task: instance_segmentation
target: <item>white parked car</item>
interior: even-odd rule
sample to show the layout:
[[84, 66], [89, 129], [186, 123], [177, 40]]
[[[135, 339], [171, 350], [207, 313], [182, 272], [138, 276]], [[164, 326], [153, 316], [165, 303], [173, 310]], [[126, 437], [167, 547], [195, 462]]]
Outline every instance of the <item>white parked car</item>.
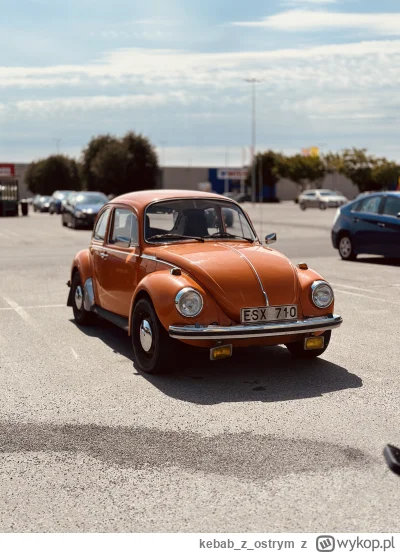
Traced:
[[300, 194], [298, 201], [300, 208], [304, 210], [309, 207], [314, 207], [323, 210], [329, 207], [339, 207], [348, 203], [348, 199], [343, 195], [339, 192], [334, 191], [325, 189], [316, 189], [314, 190], [307, 190]]

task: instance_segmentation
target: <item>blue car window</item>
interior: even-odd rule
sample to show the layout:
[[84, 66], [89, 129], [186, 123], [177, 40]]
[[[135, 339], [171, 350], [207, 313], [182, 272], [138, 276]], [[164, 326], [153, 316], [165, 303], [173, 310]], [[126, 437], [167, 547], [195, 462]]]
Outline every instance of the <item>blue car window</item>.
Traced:
[[386, 199], [383, 212], [384, 215], [392, 216], [396, 217], [400, 212], [400, 197], [392, 196], [387, 196]]
[[372, 196], [374, 197], [365, 198], [363, 201], [362, 199], [360, 207], [358, 210], [359, 212], [366, 213], [373, 213], [377, 214], [379, 212], [379, 208], [381, 203], [381, 196]]

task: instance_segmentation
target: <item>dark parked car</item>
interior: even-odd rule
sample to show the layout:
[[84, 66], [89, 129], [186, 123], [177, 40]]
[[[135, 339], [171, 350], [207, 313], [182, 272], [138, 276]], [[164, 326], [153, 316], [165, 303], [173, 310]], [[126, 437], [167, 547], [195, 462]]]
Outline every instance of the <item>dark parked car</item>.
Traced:
[[63, 226], [68, 226], [75, 229], [80, 227], [93, 228], [94, 222], [98, 213], [104, 204], [108, 203], [108, 199], [105, 194], [98, 192], [78, 192], [70, 195], [67, 200], [61, 217]]
[[368, 195], [357, 199], [338, 210], [334, 222], [332, 230], [332, 239], [333, 245], [338, 251], [343, 260], [354, 260], [358, 254], [374, 254], [392, 258], [400, 258], [400, 192], [382, 192]]
[[65, 190], [61, 190], [63, 191], [55, 191], [52, 196], [52, 198], [50, 204], [49, 213], [52, 214], [57, 213], [55, 214], [60, 214], [62, 211], [62, 201], [67, 198], [70, 194], [74, 193], [76, 191]]
[[49, 211], [51, 199], [51, 196], [35, 196], [33, 203], [33, 207], [34, 211], [47, 212]]

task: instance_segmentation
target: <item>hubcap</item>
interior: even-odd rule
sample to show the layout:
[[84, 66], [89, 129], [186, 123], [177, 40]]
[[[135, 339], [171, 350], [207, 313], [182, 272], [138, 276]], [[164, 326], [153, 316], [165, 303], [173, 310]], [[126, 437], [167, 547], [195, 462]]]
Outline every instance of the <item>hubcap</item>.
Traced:
[[151, 348], [153, 341], [153, 337], [152, 333], [151, 326], [148, 320], [144, 319], [141, 323], [140, 328], [140, 342], [142, 347], [145, 352], [149, 352]]
[[76, 288], [75, 297], [75, 304], [78, 309], [81, 310], [83, 305], [83, 296], [82, 289], [80, 285], [79, 284]]
[[343, 257], [349, 257], [349, 256], [351, 253], [351, 242], [348, 237], [344, 237], [340, 242], [340, 251]]

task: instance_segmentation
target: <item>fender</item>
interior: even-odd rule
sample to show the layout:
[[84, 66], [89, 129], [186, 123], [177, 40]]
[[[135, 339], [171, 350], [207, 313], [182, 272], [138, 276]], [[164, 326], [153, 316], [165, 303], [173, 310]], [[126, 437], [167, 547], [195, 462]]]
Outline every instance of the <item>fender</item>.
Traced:
[[[81, 277], [82, 283], [84, 285], [88, 278], [93, 278], [93, 266], [91, 254], [89, 249], [85, 249], [78, 252], [74, 258], [71, 267], [70, 275], [70, 280], [67, 284], [71, 287], [73, 274], [77, 268]], [[73, 305], [71, 301], [72, 288], [70, 288], [67, 304], [69, 306]]]
[[[202, 325], [215, 323], [231, 325], [232, 322], [219, 307], [211, 295], [204, 290], [199, 284], [188, 275], [183, 273], [180, 276], [172, 275], [169, 270], [160, 270], [149, 274], [142, 279], [132, 298], [130, 309], [129, 324], [129, 335], [131, 331], [131, 322], [134, 305], [144, 292], [150, 297], [157, 315], [164, 328], [168, 331], [170, 325], [176, 324], [180, 325], [201, 323]], [[201, 312], [198, 317], [188, 318], [181, 315], [177, 310], [175, 304], [175, 298], [178, 292], [185, 287], [190, 287], [198, 291], [202, 296], [204, 304]]]
[[316, 317], [326, 315], [333, 314], [334, 310], [334, 300], [329, 307], [322, 309], [315, 306], [311, 298], [311, 286], [314, 281], [319, 280], [326, 280], [319, 274], [310, 268], [305, 270], [297, 268], [298, 279], [300, 286], [300, 300], [304, 317]]

